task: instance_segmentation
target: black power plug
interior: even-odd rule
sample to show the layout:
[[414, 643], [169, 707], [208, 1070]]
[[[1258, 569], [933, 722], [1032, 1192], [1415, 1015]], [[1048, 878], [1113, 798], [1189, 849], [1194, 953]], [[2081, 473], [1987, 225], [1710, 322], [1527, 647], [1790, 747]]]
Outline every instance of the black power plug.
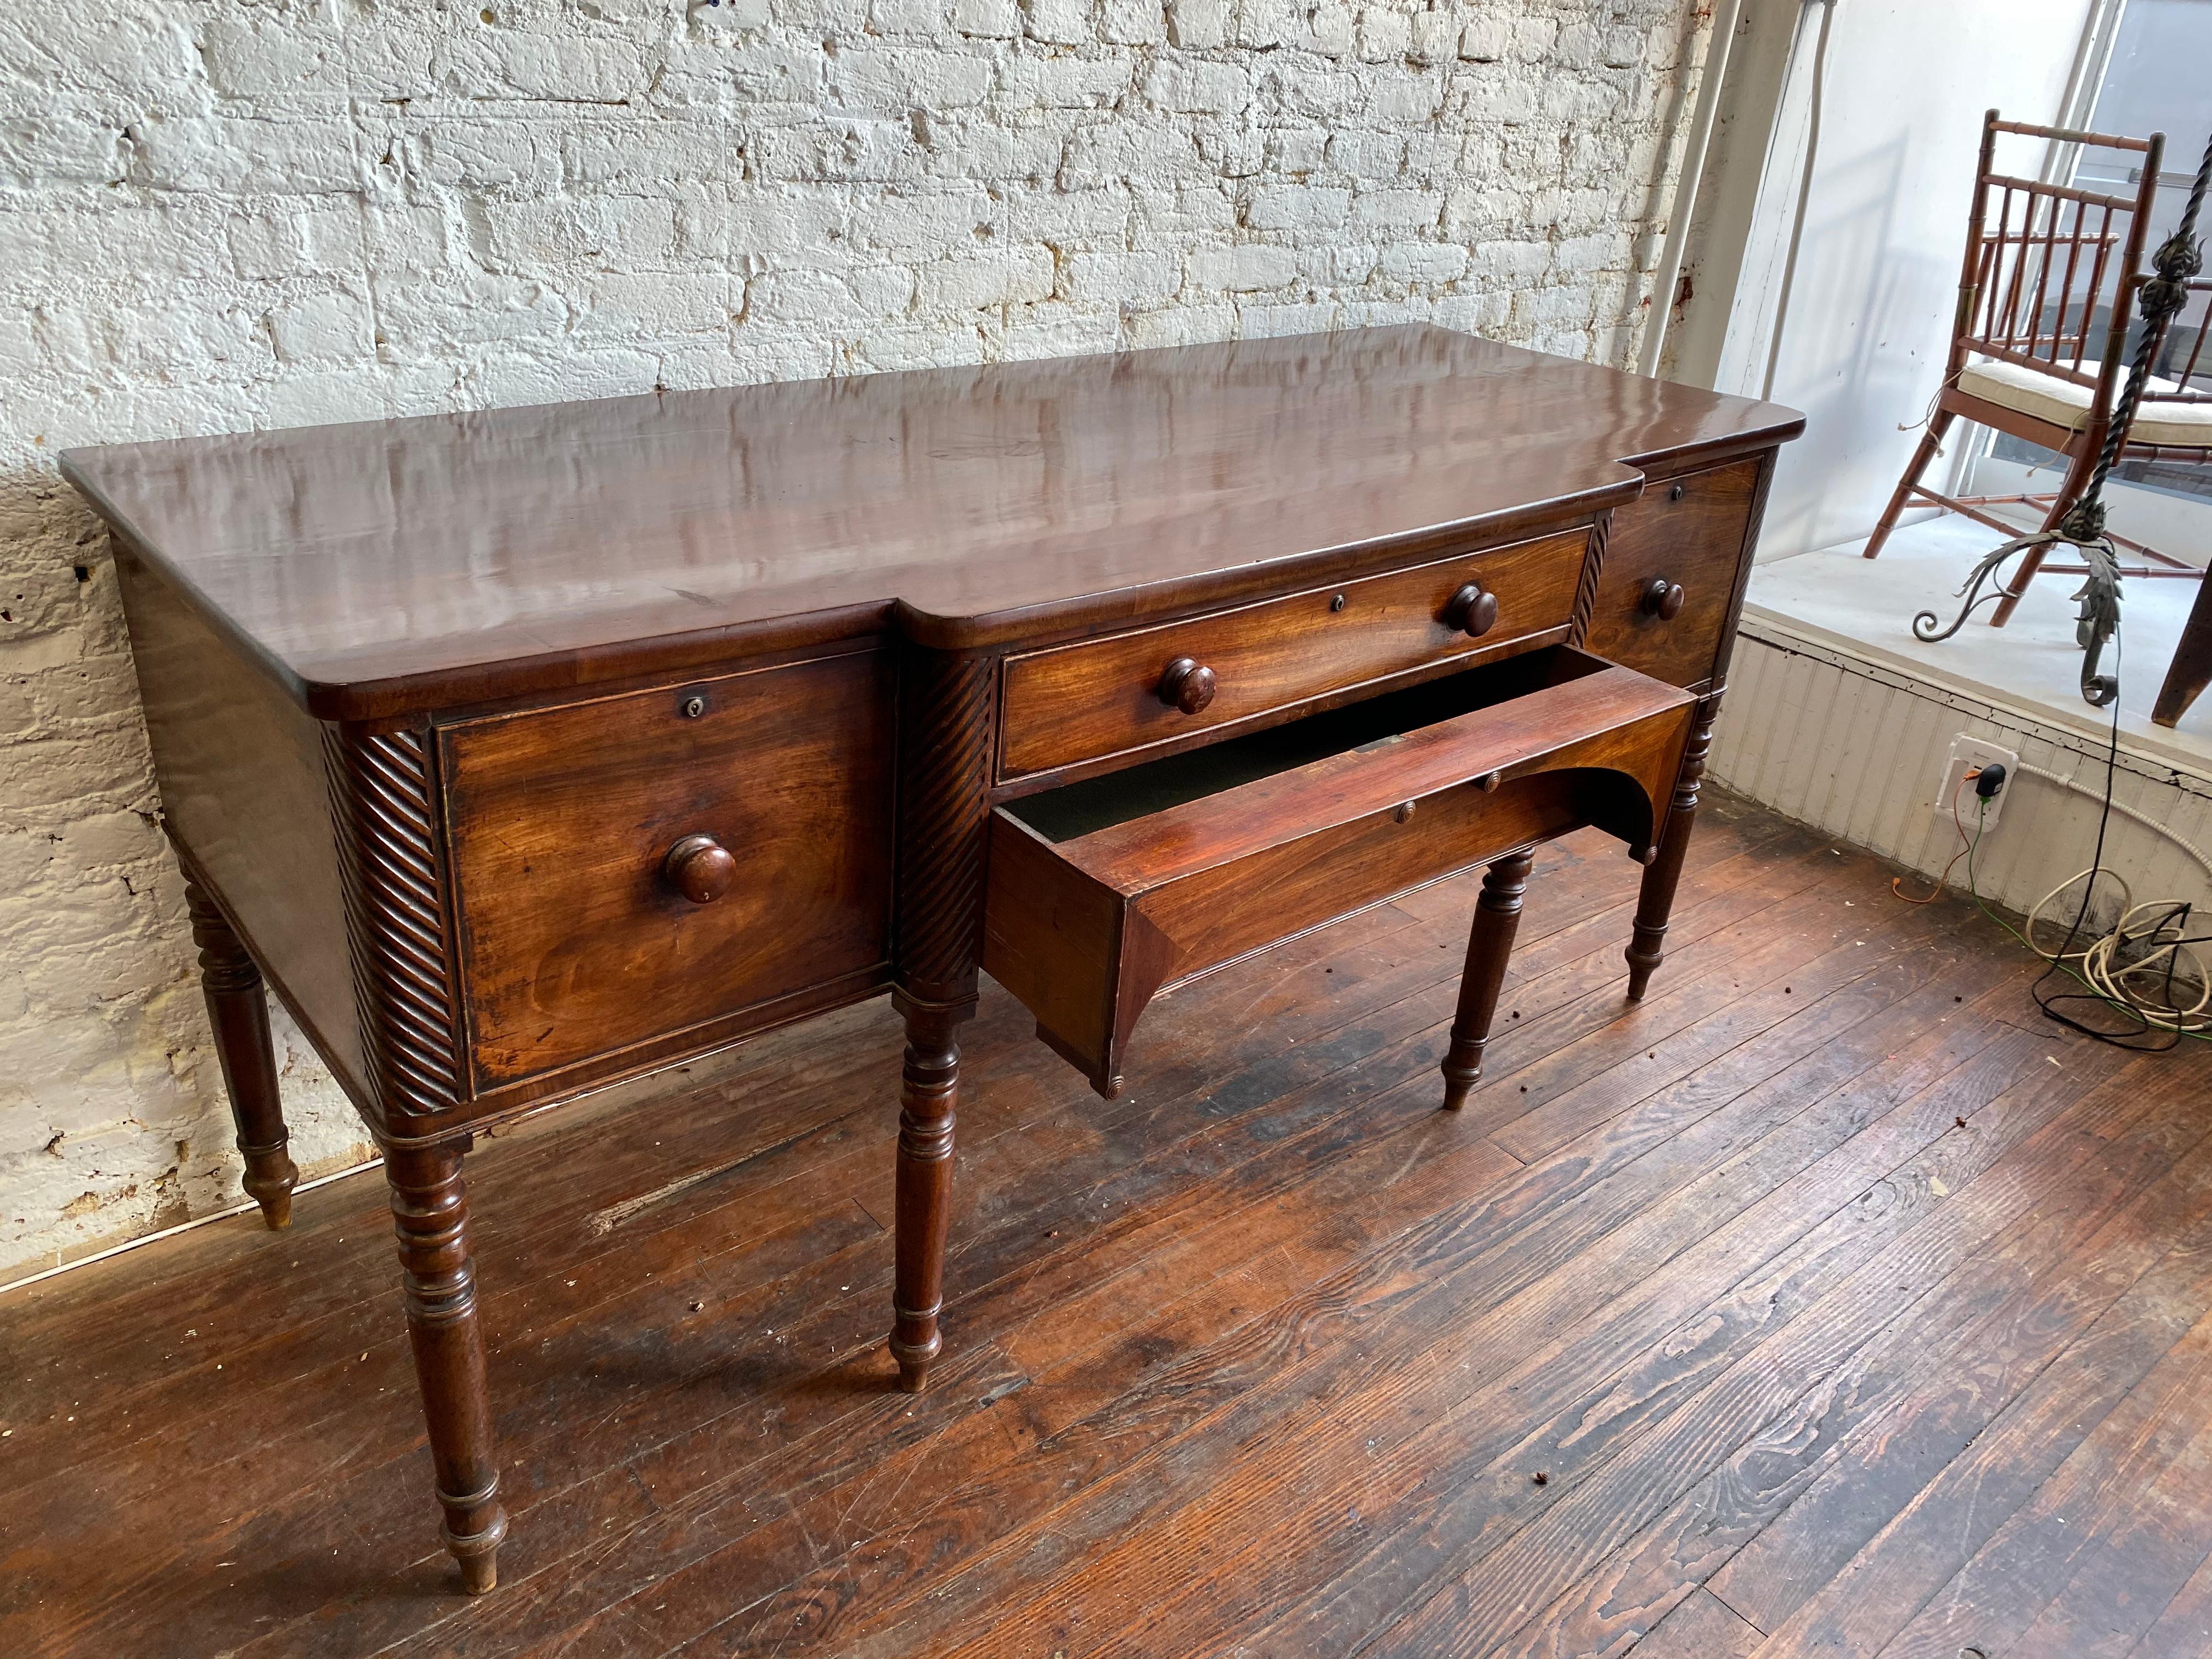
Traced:
[[1978, 798], [1985, 801], [1994, 799], [2002, 787], [2007, 779], [2007, 769], [2000, 763], [1992, 763], [1980, 769], [1975, 780], [1975, 792]]

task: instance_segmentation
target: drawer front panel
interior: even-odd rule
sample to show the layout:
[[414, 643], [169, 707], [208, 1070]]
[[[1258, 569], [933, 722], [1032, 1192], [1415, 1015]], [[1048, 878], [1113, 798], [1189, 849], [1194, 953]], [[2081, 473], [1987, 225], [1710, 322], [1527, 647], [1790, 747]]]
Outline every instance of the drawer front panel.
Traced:
[[[1751, 459], [1651, 483], [1640, 498], [1617, 511], [1607, 542], [1599, 586], [1584, 645], [1592, 653], [1677, 685], [1693, 685], [1710, 677], [1730, 611], [1760, 464]], [[1680, 586], [1679, 608], [1671, 617], [1664, 616], [1663, 591]]]
[[721, 1019], [878, 966], [887, 953], [891, 837], [892, 674], [884, 655], [872, 651], [456, 726], [441, 736], [465, 987], [477, 1085], [487, 1088]]
[[[1010, 658], [1006, 665], [1001, 778], [1014, 778], [1182, 738], [1419, 668], [1563, 637], [1571, 618], [1588, 535], [1577, 530], [1181, 622]], [[1160, 690], [1171, 665], [1184, 660], [1212, 674], [1212, 699], [1189, 714], [1164, 700]], [[1444, 620], [1455, 594], [1471, 582], [1496, 599], [1495, 620], [1474, 637]]]
[[1122, 822], [1070, 835], [1044, 795], [999, 810], [993, 817], [983, 966], [1037, 1015], [1039, 1034], [1109, 1094], [1138, 1016], [1157, 991], [1428, 881], [1586, 823], [1598, 823], [1638, 848], [1648, 844], [1675, 777], [1693, 703], [1688, 696], [1645, 677], [1566, 653], [1573, 679], [1521, 688], [1510, 702], [1383, 739]]

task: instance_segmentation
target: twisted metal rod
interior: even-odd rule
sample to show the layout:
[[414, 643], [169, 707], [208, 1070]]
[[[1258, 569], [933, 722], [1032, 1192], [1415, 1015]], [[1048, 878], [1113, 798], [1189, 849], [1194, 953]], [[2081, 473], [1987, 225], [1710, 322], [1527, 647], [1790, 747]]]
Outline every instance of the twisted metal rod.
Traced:
[[2121, 587], [2118, 550], [2106, 532], [2106, 511], [2100, 497], [2107, 477], [2123, 452], [2154, 362], [2171, 322], [2187, 301], [2187, 282], [2203, 270], [2203, 256], [2194, 229], [2212, 183], [2212, 137], [2209, 139], [2178, 228], [2151, 258], [2157, 275], [2142, 284], [2137, 301], [2144, 322], [2091, 477], [2081, 495], [2052, 530], [2033, 532], [2000, 546], [1978, 562], [1957, 593], [1966, 601], [1948, 628], [1934, 611], [1921, 611], [1913, 619], [1912, 632], [1924, 642], [1938, 642], [1957, 633], [1977, 607], [2002, 597], [2004, 588], [1983, 591], [2008, 558], [2029, 550], [2065, 542], [2079, 549], [2089, 570], [2082, 586], [2073, 597], [2080, 605], [2075, 637], [2085, 653], [2080, 683], [2082, 697], [2093, 707], [2106, 707], [2118, 694], [2117, 678], [2099, 672], [2102, 652], [2119, 626]]

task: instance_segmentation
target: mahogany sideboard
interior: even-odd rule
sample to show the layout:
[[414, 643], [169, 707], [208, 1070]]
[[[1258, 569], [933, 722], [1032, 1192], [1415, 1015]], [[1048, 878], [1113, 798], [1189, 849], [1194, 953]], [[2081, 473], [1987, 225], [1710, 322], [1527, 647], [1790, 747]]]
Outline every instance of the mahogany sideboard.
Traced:
[[1453, 872], [1487, 865], [1444, 1072], [1447, 1106], [1474, 1085], [1534, 844], [1599, 824], [1647, 865], [1627, 956], [1632, 999], [1657, 965], [1776, 447], [1802, 425], [1793, 411], [1638, 378], [1422, 325], [1120, 355], [633, 398], [70, 452], [61, 466], [109, 524], [167, 823], [179, 860], [249, 1192], [282, 1227], [295, 1182], [268, 1034], [264, 980], [325, 1058], [383, 1150], [446, 1540], [471, 1592], [490, 1589], [503, 1534], [461, 1165], [474, 1128], [889, 988], [904, 1022], [890, 1355], [912, 1390], [938, 1355], [961, 1025], [988, 972], [1035, 1012], [1040, 1037], [1110, 1096], [1146, 1001], [1176, 984]]

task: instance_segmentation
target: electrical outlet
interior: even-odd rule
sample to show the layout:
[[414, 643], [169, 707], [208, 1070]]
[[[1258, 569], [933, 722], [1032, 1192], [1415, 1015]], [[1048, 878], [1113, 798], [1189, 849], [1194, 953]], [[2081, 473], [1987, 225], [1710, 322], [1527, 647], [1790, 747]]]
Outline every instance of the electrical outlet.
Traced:
[[[1984, 830], [1996, 826], [2018, 774], [2018, 752], [1963, 733], [1954, 738], [1933, 809], [1940, 819], [1950, 818], [1955, 796], [1959, 821], [1972, 832], [1979, 810], [1979, 821]], [[1972, 785], [1961, 786], [1965, 772], [2001, 763], [2007, 771], [2005, 784], [1984, 805], [1978, 800]]]

